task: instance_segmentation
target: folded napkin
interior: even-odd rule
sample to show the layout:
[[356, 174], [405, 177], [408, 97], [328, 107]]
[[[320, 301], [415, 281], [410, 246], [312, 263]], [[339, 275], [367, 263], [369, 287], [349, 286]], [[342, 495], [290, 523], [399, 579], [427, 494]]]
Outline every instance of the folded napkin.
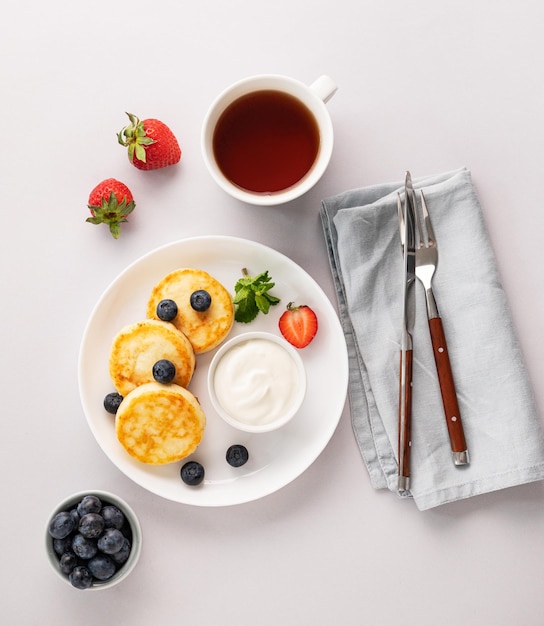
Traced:
[[[438, 245], [439, 257], [433, 288], [444, 327], [470, 459], [470, 465], [454, 467], [428, 328], [423, 286], [417, 281], [416, 318], [414, 342], [411, 472], [411, 494], [420, 511], [464, 498], [544, 478], [544, 437], [494, 258], [469, 171], [462, 169], [413, 181], [415, 189], [423, 188]], [[349, 399], [354, 432], [374, 487], [397, 491], [398, 393], [400, 337], [403, 307], [402, 302], [403, 262], [399, 239], [396, 192], [404, 190], [404, 181], [349, 191], [323, 201], [321, 215], [338, 301], [340, 315], [349, 351]]]

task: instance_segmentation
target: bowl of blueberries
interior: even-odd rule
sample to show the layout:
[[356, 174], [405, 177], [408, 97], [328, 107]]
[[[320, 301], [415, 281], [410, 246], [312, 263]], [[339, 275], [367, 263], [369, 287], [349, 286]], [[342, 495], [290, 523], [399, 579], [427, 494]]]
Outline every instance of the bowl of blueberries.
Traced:
[[46, 551], [51, 565], [61, 579], [75, 588], [96, 590], [111, 588], [129, 575], [134, 568], [140, 556], [142, 540], [141, 528], [138, 519], [130, 506], [119, 497], [108, 492], [95, 490], [76, 493], [62, 501], [53, 511], [48, 521], [46, 535]]

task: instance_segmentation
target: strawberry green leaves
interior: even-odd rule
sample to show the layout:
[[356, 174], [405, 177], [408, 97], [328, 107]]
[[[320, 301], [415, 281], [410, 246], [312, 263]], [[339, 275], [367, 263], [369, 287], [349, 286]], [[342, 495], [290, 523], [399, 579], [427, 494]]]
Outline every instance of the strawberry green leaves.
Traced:
[[269, 293], [275, 285], [267, 271], [261, 273], [255, 276], [250, 276], [244, 267], [243, 273], [243, 277], [238, 280], [235, 286], [235, 295], [233, 301], [235, 308], [235, 320], [242, 323], [248, 323], [254, 320], [260, 312], [267, 314], [271, 306], [278, 304], [281, 300]]
[[131, 124], [122, 129], [117, 135], [119, 144], [128, 147], [128, 153], [129, 159], [132, 163], [135, 157], [142, 162], [146, 163], [146, 155], [145, 146], [155, 143], [155, 140], [147, 136], [144, 124], [133, 114], [127, 113]]
[[108, 225], [111, 235], [117, 240], [121, 233], [121, 228], [120, 224], [128, 221], [127, 217], [135, 209], [135, 203], [130, 189], [123, 183], [115, 179], [111, 178], [105, 180], [100, 183], [91, 191], [88, 202], [88, 207], [91, 213], [92, 217], [87, 218], [87, 222], [95, 225], [104, 224]]

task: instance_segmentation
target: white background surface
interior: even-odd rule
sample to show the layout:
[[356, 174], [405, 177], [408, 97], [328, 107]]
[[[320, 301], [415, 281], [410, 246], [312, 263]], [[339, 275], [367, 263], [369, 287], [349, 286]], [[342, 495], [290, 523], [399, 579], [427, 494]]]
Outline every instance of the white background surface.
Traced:
[[[2, 623], [18, 625], [170, 624], [266, 626], [453, 625], [539, 625], [543, 619], [544, 487], [539, 482], [422, 512], [389, 493], [373, 491], [353, 437], [347, 408], [327, 449], [301, 477], [277, 493], [245, 505], [212, 509], [175, 504], [146, 492], [121, 474], [97, 446], [84, 418], [78, 396], [77, 363], [80, 338], [94, 303], [112, 279], [132, 261], [159, 245], [188, 236], [228, 234], [253, 239], [289, 255], [317, 280], [333, 302], [334, 294], [318, 214], [320, 199], [351, 188], [400, 179], [408, 168], [415, 177], [465, 166], [473, 173], [540, 410], [544, 409], [544, 353], [541, 242], [544, 206], [542, 195], [544, 103], [540, 1], [396, 1], [296, 0], [207, 2], [99, 0], [92, 2], [6, 2], [0, 44], [0, 130], [1, 292], [2, 475], [1, 555]], [[332, 162], [323, 180], [303, 198], [283, 207], [258, 209], [227, 198], [208, 177], [199, 150], [201, 122], [214, 96], [231, 82], [255, 73], [283, 73], [310, 83], [323, 72], [335, 78], [340, 89], [328, 105], [337, 135]], [[68, 589], [49, 569], [42, 543], [48, 512], [69, 493], [89, 488], [111, 490], [131, 502], [141, 521], [145, 541], [139, 566], [128, 579], [112, 591], [92, 593]], [[177, 134], [184, 153], [179, 167], [145, 174], [132, 167], [114, 135], [125, 123], [124, 111], [165, 120]], [[111, 176], [125, 181], [136, 195], [137, 209], [118, 242], [105, 229], [85, 224], [87, 195], [97, 182]]]

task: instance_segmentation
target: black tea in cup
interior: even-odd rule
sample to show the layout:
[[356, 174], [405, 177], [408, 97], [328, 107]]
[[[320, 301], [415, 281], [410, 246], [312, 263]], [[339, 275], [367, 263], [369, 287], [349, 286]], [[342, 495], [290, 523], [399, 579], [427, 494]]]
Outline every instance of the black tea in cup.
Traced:
[[267, 89], [248, 93], [233, 101], [223, 112], [217, 122], [213, 136], [213, 151], [216, 162], [225, 177], [232, 183], [242, 189], [255, 193], [267, 194], [280, 192], [296, 184], [310, 171], [318, 156], [320, 147], [320, 134], [317, 122], [313, 114], [298, 98], [277, 90]]

